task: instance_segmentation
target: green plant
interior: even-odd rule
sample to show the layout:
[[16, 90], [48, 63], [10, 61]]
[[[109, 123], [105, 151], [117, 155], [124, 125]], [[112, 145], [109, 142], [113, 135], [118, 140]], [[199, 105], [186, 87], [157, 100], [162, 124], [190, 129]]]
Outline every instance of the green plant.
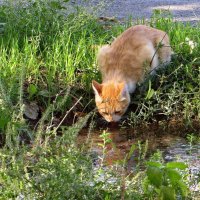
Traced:
[[192, 134], [187, 134], [186, 139], [187, 137], [188, 143], [189, 141], [190, 149], [194, 144], [198, 144], [199, 140], [198, 136], [194, 135], [196, 134], [190, 133]]
[[146, 172], [147, 176], [146, 189], [148, 193], [152, 194], [151, 197], [152, 199], [155, 194], [161, 199], [164, 200], [173, 200], [177, 199], [178, 196], [183, 198], [187, 197], [189, 189], [183, 179], [183, 175], [178, 171], [182, 170], [186, 170], [187, 169], [187, 165], [183, 163], [179, 162], [170, 162], [165, 165], [157, 162], [147, 162], [147, 170]]
[[104, 139], [103, 140], [103, 144], [100, 143], [98, 144], [101, 148], [102, 146], [102, 157], [100, 157], [101, 162], [100, 165], [102, 167], [103, 167], [106, 154], [107, 149], [107, 145], [113, 141], [110, 139], [110, 133], [105, 131], [105, 129], [102, 134], [101, 133], [100, 138]]

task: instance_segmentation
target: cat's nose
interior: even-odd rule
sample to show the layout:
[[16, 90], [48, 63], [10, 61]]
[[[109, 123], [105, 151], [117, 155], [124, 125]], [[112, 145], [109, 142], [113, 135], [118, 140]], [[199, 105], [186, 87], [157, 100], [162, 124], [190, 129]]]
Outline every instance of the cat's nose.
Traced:
[[120, 116], [112, 115], [110, 116], [106, 116], [106, 118], [105, 118], [107, 122], [116, 122], [120, 121], [121, 117]]
[[113, 115], [112, 117], [112, 121], [115, 122], [116, 122], [120, 121], [121, 117], [120, 115]]

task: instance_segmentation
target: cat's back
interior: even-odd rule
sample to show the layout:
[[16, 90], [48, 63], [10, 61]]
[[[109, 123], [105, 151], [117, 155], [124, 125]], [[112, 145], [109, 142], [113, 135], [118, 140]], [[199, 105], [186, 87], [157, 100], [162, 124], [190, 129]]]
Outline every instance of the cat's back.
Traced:
[[111, 45], [111, 47], [116, 48], [124, 46], [130, 46], [130, 44], [132, 48], [137, 47], [144, 44], [144, 45], [149, 42], [154, 43], [152, 44], [156, 45], [157, 41], [162, 39], [163, 38], [164, 40], [168, 40], [168, 35], [163, 31], [143, 25], [137, 25], [129, 28], [116, 38]]
[[[134, 80], [139, 80], [142, 76], [143, 73], [142, 70], [143, 65], [145, 62], [150, 63], [155, 54], [155, 50], [162, 40], [162, 44], [169, 46], [169, 39], [167, 34], [163, 31], [143, 25], [137, 25], [132, 27], [131, 27], [125, 31], [120, 35], [109, 45], [105, 45], [101, 47], [98, 53], [97, 59], [100, 70], [104, 79], [108, 79], [112, 76], [118, 76], [114, 74], [121, 74], [125, 77], [134, 77]], [[170, 47], [169, 50], [170, 52]]]

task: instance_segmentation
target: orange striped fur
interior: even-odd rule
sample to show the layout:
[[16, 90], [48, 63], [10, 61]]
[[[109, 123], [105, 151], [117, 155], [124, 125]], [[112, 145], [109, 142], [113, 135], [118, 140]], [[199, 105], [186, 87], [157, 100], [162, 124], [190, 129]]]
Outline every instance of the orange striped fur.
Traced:
[[143, 80], [145, 72], [150, 70], [153, 74], [156, 68], [160, 66], [161, 63], [169, 63], [171, 59], [172, 52], [170, 47], [168, 35], [163, 31], [146, 26], [142, 25], [138, 25], [132, 27], [128, 29], [115, 39], [111, 45], [105, 45], [100, 48], [97, 58], [100, 71], [102, 75], [102, 84], [100, 84], [95, 81], [92, 82], [93, 89], [95, 93], [95, 99], [97, 108], [99, 112], [108, 122], [115, 121], [119, 121], [123, 115], [126, 111], [130, 102], [130, 93], [133, 93], [135, 89], [138, 82]]

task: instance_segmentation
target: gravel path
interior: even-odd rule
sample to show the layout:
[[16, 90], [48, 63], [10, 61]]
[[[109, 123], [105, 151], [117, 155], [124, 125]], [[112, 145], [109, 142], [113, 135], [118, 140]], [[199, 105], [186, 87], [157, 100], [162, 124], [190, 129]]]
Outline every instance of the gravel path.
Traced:
[[[89, 9], [92, 11], [92, 7], [94, 7], [98, 8], [98, 15], [105, 17], [115, 17], [120, 20], [127, 18], [131, 15], [134, 19], [141, 18], [150, 18], [154, 9], [165, 9], [170, 10], [176, 20], [185, 22], [186, 21], [194, 23], [195, 22], [200, 21], [200, 0], [70, 0], [70, 2], [78, 3], [84, 5]], [[8, 0], [0, 0], [0, 6], [4, 2]], [[19, 0], [12, 0], [17, 2]]]
[[[154, 9], [165, 9], [170, 10], [174, 17], [176, 21], [184, 21], [182, 22], [188, 21], [193, 23], [199, 21], [200, 21], [200, 0], [109, 0], [106, 1], [104, 0], [105, 4], [105, 6], [104, 11], [99, 13], [101, 16], [108, 17], [115, 17], [119, 19], [123, 19], [128, 17], [131, 16], [136, 19], [144, 17], [145, 18], [150, 18]], [[104, 1], [95, 0], [89, 0], [91, 1], [86, 1], [89, 6], [94, 5], [100, 4]], [[83, 4], [83, 0], [79, 0], [79, 3]]]

